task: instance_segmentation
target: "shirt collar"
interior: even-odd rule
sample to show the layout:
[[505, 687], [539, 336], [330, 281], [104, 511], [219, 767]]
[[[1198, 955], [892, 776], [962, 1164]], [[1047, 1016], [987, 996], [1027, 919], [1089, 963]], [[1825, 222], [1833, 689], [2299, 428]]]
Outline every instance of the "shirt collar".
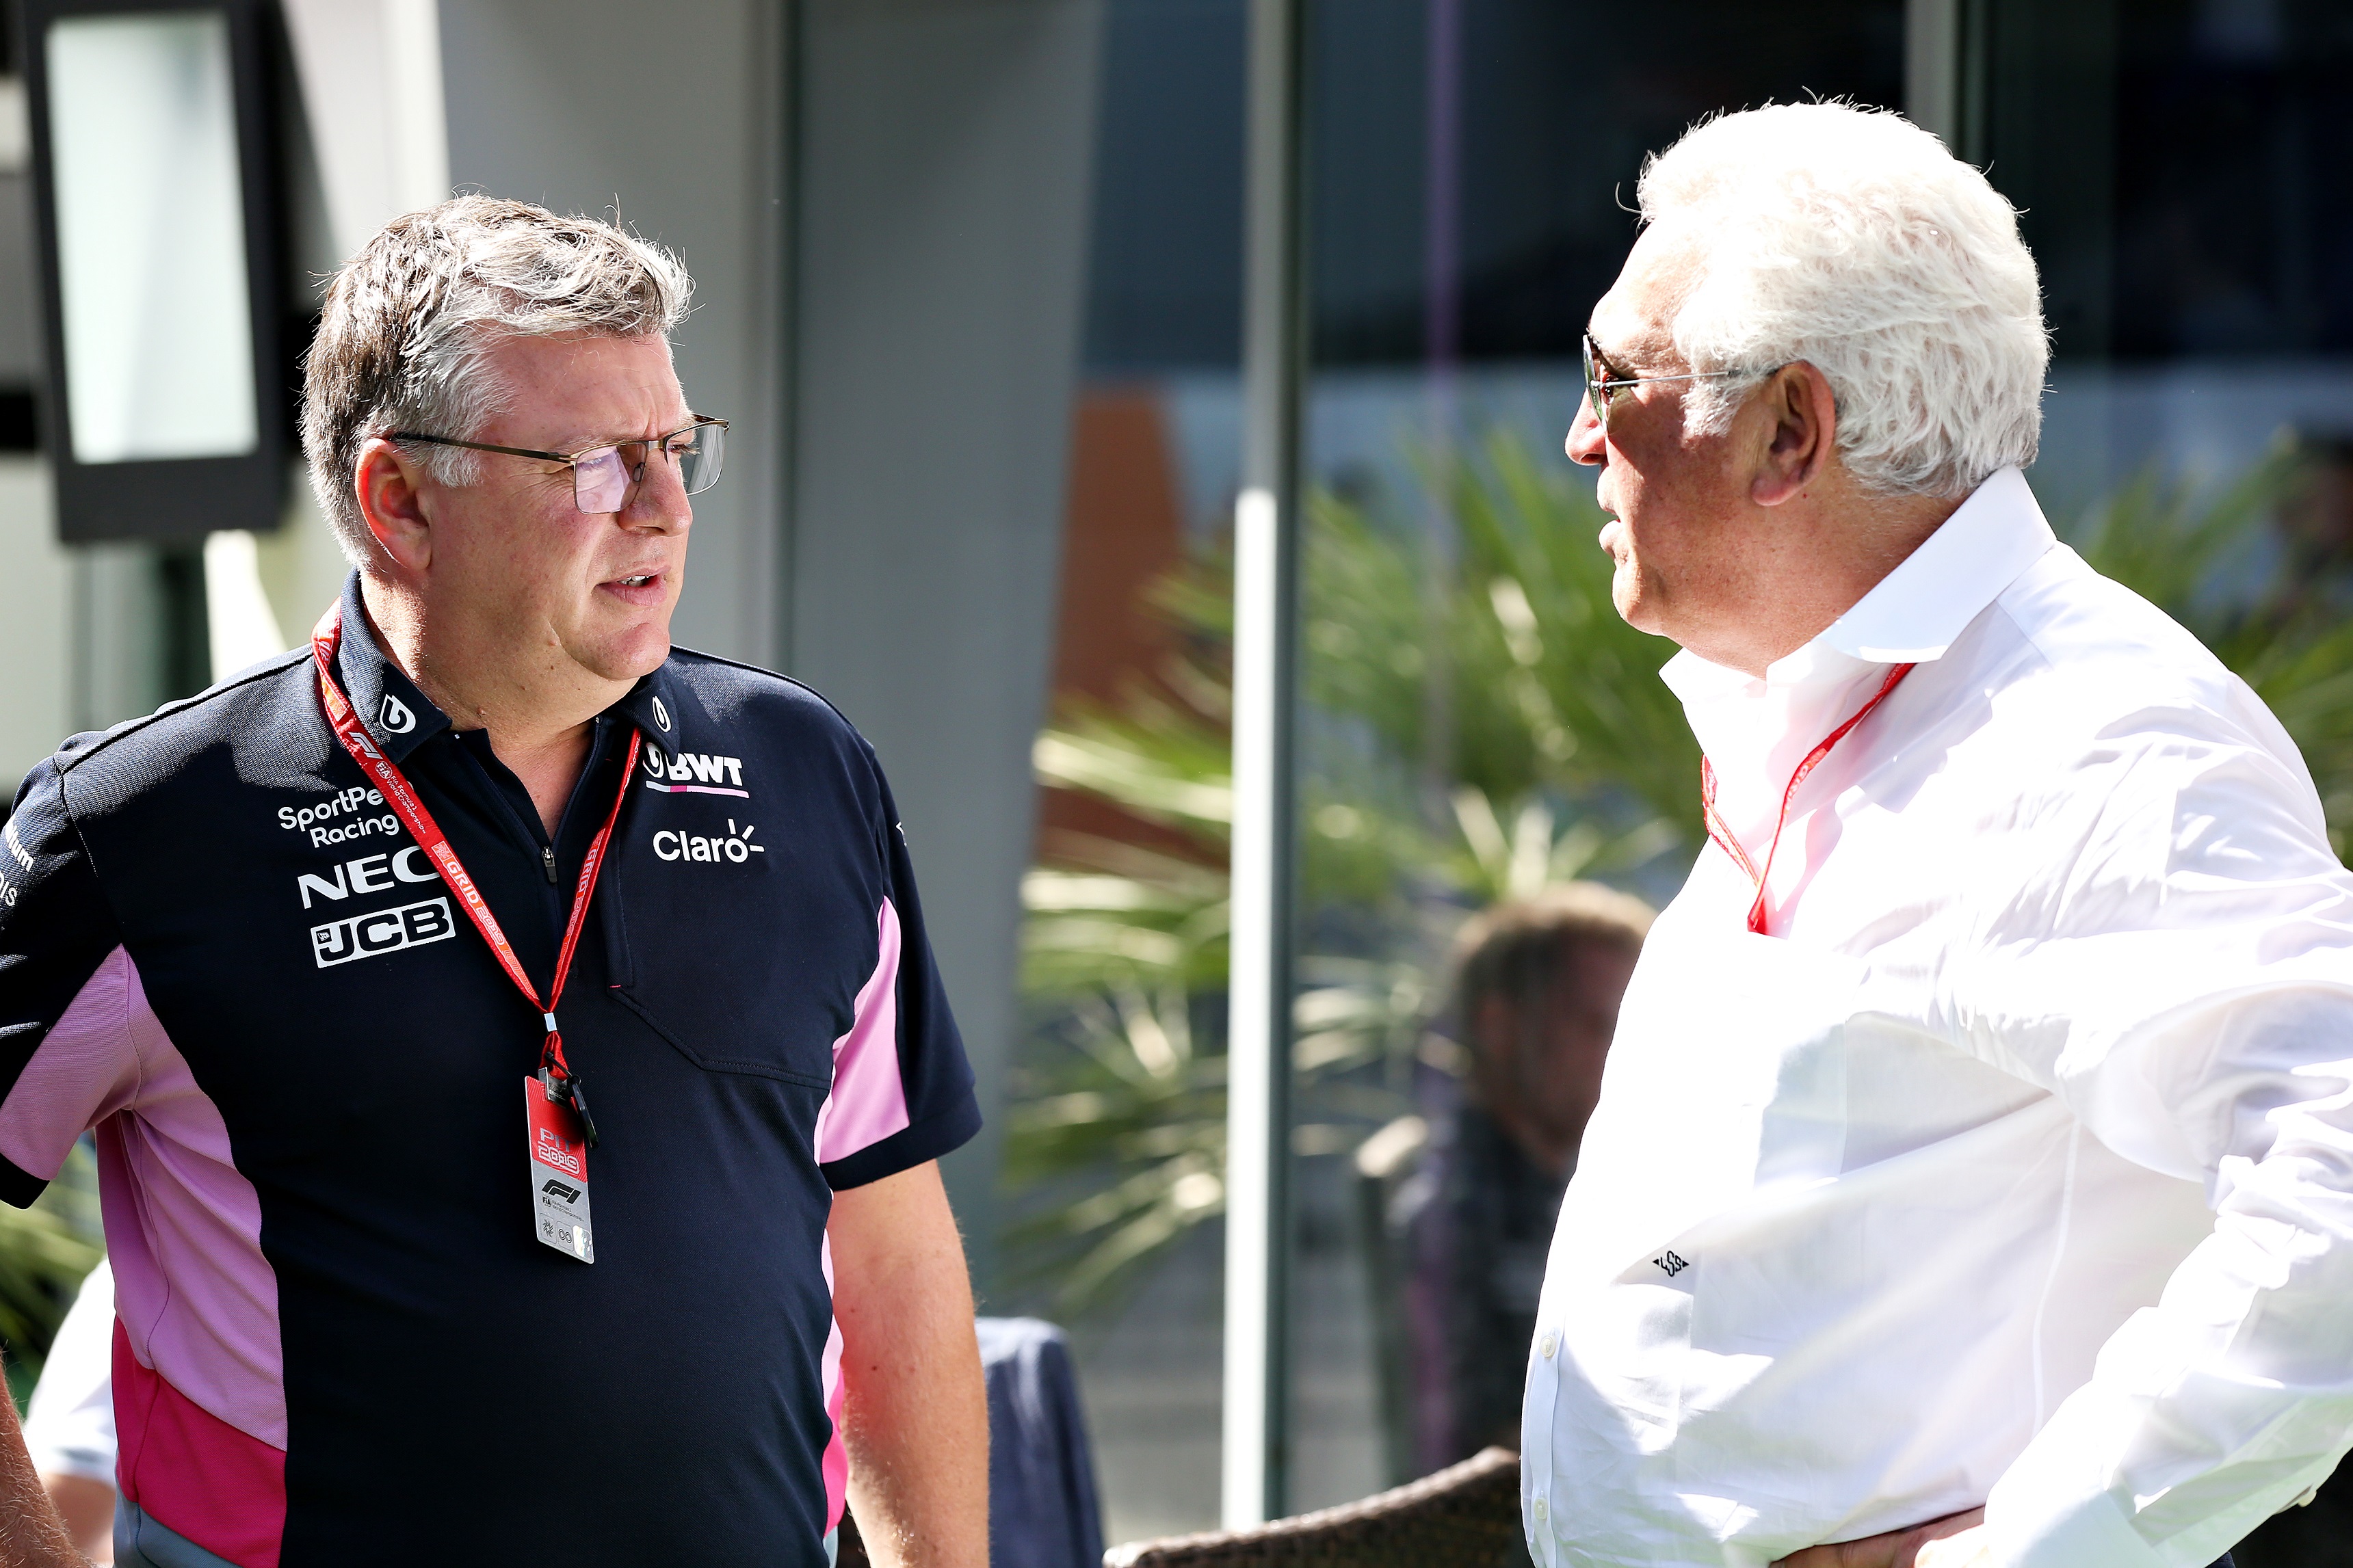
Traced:
[[[1801, 686], [1852, 679], [1869, 667], [1940, 659], [1968, 625], [2057, 542], [2021, 470], [2007, 467], [1989, 478], [1915, 552], [1816, 638], [1767, 668], [1765, 686]], [[1671, 689], [1687, 702], [1747, 685], [1753, 679], [1684, 651], [1672, 658], [1660, 673]]]
[[450, 721], [384, 652], [363, 605], [358, 572], [348, 575], [343, 593], [339, 649], [336, 661], [345, 694], [368, 733], [387, 759], [398, 766], [427, 740], [451, 728]]
[[1929, 538], [1820, 637], [1821, 641], [1850, 657], [1874, 664], [1919, 663], [1940, 659], [1970, 623], [2057, 542], [2021, 470], [2007, 467], [1985, 480]]
[[[347, 578], [343, 595], [341, 645], [336, 664], [345, 693], [374, 742], [396, 766], [427, 740], [454, 726], [384, 652], [363, 606], [357, 571]], [[677, 752], [681, 695], [669, 660], [641, 679], [605, 713], [627, 719], [644, 734], [648, 744], [671, 754]]]

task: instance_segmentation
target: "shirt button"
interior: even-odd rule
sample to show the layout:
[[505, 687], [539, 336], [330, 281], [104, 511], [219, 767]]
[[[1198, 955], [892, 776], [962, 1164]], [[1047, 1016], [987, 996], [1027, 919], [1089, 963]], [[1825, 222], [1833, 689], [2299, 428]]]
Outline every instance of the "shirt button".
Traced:
[[1533, 1511], [1535, 1519], [1540, 1522], [1547, 1519], [1547, 1501], [1542, 1495], [1534, 1500]]
[[1551, 1359], [1555, 1354], [1557, 1345], [1557, 1335], [1552, 1331], [1548, 1331], [1542, 1335], [1538, 1345], [1540, 1355], [1545, 1359]]

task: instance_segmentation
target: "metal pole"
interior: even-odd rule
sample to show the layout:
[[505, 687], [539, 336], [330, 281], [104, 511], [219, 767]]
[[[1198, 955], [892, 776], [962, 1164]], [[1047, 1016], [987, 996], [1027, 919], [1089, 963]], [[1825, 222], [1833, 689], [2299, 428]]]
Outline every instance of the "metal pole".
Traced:
[[1300, 412], [1303, 362], [1302, 68], [1303, 0], [1250, 0], [1244, 344], [1245, 452], [1235, 520], [1234, 817], [1231, 870], [1226, 1300], [1221, 1515], [1228, 1529], [1254, 1525], [1282, 1511], [1288, 1459], [1287, 1290], [1290, 1233], [1288, 1192], [1294, 855], [1293, 749], [1299, 586]]

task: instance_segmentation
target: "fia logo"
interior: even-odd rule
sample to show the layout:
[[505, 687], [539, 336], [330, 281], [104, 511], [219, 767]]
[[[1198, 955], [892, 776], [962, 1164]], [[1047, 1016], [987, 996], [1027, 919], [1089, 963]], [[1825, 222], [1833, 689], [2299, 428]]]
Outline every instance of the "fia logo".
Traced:
[[392, 693], [386, 691], [381, 700], [378, 715], [380, 727], [388, 734], [405, 734], [415, 729], [416, 718], [413, 712]]

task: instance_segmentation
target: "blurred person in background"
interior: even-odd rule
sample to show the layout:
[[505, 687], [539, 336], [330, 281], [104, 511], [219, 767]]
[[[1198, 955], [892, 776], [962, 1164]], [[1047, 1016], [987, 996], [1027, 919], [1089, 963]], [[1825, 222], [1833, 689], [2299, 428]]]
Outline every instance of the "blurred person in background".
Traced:
[[[671, 647], [695, 493], [718, 479], [725, 424], [691, 410], [670, 354], [691, 286], [677, 258], [609, 225], [474, 195], [392, 222], [333, 277], [306, 365], [304, 437], [315, 489], [355, 569], [306, 647], [103, 735], [78, 735], [26, 778], [0, 837], [0, 1200], [28, 1205], [92, 1127], [115, 1289], [116, 1559], [127, 1568], [456, 1563], [829, 1563], [846, 1494], [877, 1563], [981, 1568], [987, 1555], [986, 1412], [965, 1267], [935, 1162], [978, 1130], [972, 1079], [929, 947], [899, 817], [873, 752], [823, 699], [782, 677]], [[0, 1412], [0, 1561], [42, 1566], [79, 1562], [7, 1409]]]
[[1575, 882], [1487, 909], [1467, 921], [1456, 940], [1454, 1017], [1469, 1057], [1457, 1103], [1438, 1115], [1430, 1158], [1398, 1204], [1413, 1270], [1407, 1285], [1416, 1365], [1418, 1460], [1426, 1472], [1496, 1445], [1516, 1447], [1526, 1364], [1550, 1238], [1588, 1118], [1597, 1101], [1620, 1002], [1653, 914], [1640, 900], [1591, 882]]
[[117, 1446], [111, 1375], [115, 1303], [111, 1268], [102, 1258], [82, 1283], [54, 1339], [24, 1414], [24, 1438], [44, 1491], [68, 1529], [74, 1547], [97, 1564], [111, 1564]]
[[1640, 237], [1587, 333], [1587, 394], [1567, 450], [1595, 469], [1617, 607], [1630, 624], [1683, 645], [1662, 670], [1702, 744], [1707, 844], [1645, 942], [1548, 1260], [1523, 1421], [1524, 1525], [1544, 1568], [2200, 1568], [2321, 1483], [2353, 1441], [2353, 879], [2332, 852], [2310, 773], [2274, 715], [2194, 637], [2056, 541], [2021, 471], [2036, 456], [2048, 348], [2036, 268], [2009, 204], [1932, 136], [1894, 114], [1816, 102], [1726, 115], [1696, 127], [1642, 173]]

